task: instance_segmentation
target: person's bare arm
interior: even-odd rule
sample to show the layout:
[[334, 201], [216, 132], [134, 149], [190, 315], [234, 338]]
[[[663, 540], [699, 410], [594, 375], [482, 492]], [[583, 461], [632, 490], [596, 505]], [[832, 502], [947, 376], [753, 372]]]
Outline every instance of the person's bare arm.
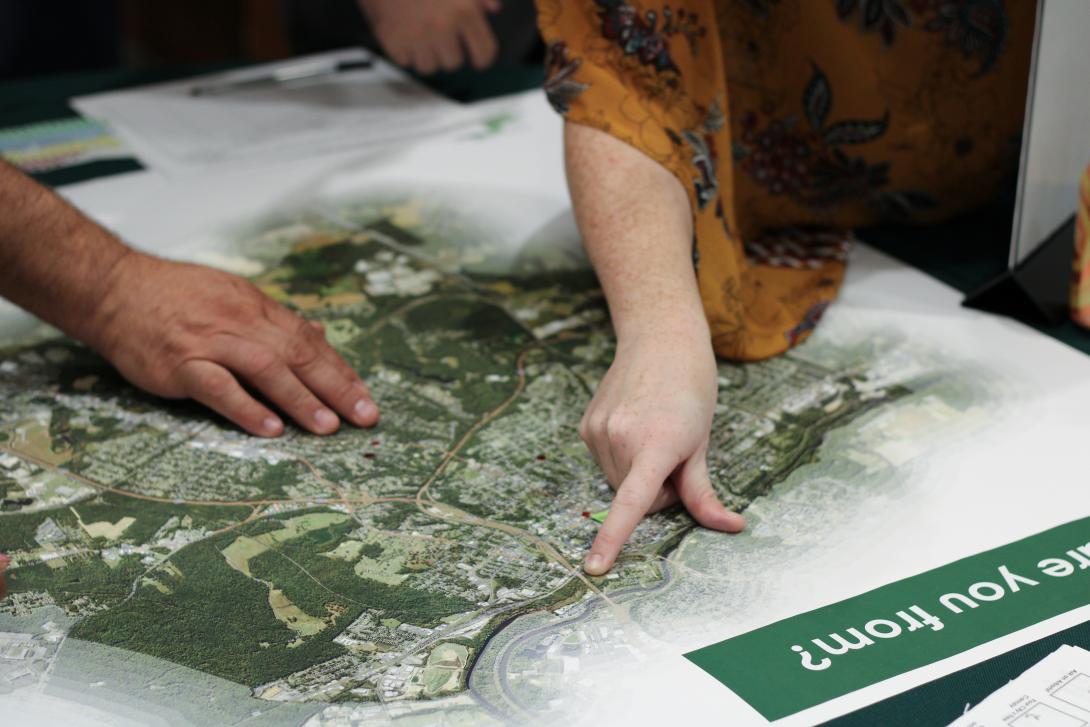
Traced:
[[320, 327], [294, 315], [241, 278], [202, 266], [174, 262], [137, 252], [56, 195], [0, 161], [0, 295], [97, 350], [132, 383], [158, 396], [196, 399], [257, 436], [278, 436], [283, 430], [283, 421], [239, 383], [244, 380], [308, 431], [323, 435], [337, 430], [341, 417], [359, 426], [373, 426], [380, 415], [365, 384], [326, 342]]
[[692, 221], [688, 197], [676, 178], [658, 163], [624, 142], [590, 127], [569, 123], [564, 126], [567, 176], [578, 227], [609, 304], [617, 341], [615, 358], [582, 419], [581, 434], [617, 495], [583, 565], [588, 573], [599, 575], [610, 569], [631, 533], [645, 515], [680, 501], [701, 525], [734, 533], [744, 526], [743, 518], [722, 506], [712, 488], [705, 462], [717, 390], [716, 363], [691, 261]]
[[104, 279], [130, 250], [120, 241], [76, 211], [47, 189], [35, 183], [12, 167], [0, 161], [0, 295], [77, 338], [87, 338], [91, 319], [87, 312], [97, 310], [105, 293]]

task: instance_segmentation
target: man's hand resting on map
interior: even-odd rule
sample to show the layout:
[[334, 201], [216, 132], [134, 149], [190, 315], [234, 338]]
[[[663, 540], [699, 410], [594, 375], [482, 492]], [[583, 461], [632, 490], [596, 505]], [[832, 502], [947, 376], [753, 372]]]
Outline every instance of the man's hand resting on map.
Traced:
[[136, 386], [166, 398], [194, 398], [256, 436], [278, 436], [285, 428], [281, 419], [242, 385], [247, 384], [306, 429], [319, 435], [337, 431], [341, 417], [358, 426], [373, 426], [380, 414], [365, 385], [326, 341], [321, 327], [296, 316], [243, 279], [207, 267], [168, 261], [134, 251], [57, 196], [0, 161], [0, 294], [98, 351]]
[[706, 456], [717, 393], [717, 369], [691, 258], [692, 224], [688, 195], [672, 173], [634, 148], [599, 130], [568, 123], [565, 128], [567, 174], [577, 223], [607, 299], [617, 340], [615, 360], [599, 387], [583, 419], [581, 433], [617, 495], [583, 565], [588, 574], [599, 575], [611, 569], [625, 542], [646, 514], [680, 501], [703, 526], [731, 532], [741, 530], [745, 521], [719, 503], [709, 479]]
[[305, 429], [317, 434], [330, 434], [339, 428], [338, 415], [359, 426], [373, 426], [380, 416], [367, 387], [326, 341], [321, 327], [290, 312], [241, 278], [202, 266], [177, 263], [130, 251], [115, 263], [106, 279], [105, 293], [85, 332], [85, 339], [137, 387], [166, 398], [194, 398], [257, 436], [278, 436], [284, 429], [279, 417], [244, 388], [240, 380], [250, 385]]

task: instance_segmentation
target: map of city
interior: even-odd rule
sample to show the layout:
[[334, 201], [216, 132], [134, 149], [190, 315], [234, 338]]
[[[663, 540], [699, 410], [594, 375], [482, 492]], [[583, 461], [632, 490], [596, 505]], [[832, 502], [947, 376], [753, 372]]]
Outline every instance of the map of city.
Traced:
[[[740, 582], [718, 582], [712, 561], [739, 538], [703, 532], [679, 509], [655, 515], [641, 525], [611, 575], [590, 579], [578, 567], [612, 494], [576, 433], [582, 412], [611, 359], [613, 341], [603, 298], [588, 270], [571, 256], [540, 244], [504, 268], [492, 264], [487, 240], [453, 210], [415, 199], [343, 203], [330, 216], [299, 212], [246, 231], [237, 251], [255, 264], [254, 283], [271, 296], [325, 326], [330, 341], [370, 384], [385, 414], [376, 430], [345, 428], [325, 439], [292, 430], [277, 440], [251, 438], [192, 403], [160, 401], [131, 388], [97, 356], [69, 340], [54, 338], [9, 347], [0, 358], [0, 548], [12, 558], [6, 599], [0, 601], [0, 696], [48, 677], [59, 650], [83, 650], [86, 665], [124, 651], [133, 686], [164, 663], [236, 686], [247, 715], [280, 706], [284, 724], [420, 717], [439, 707], [470, 722], [515, 720], [565, 711], [586, 697], [571, 679], [576, 663], [639, 661], [669, 611], [681, 620], [752, 595]], [[779, 493], [788, 498], [806, 469], [806, 504], [787, 525], [808, 533], [809, 517], [835, 500], [847, 509], [868, 488], [891, 497], [897, 468], [916, 454], [908, 435], [938, 431], [944, 422], [972, 420], [984, 384], [878, 330], [830, 327], [789, 355], [756, 365], [720, 365], [720, 400], [709, 465], [725, 502], [740, 512]], [[756, 570], [771, 556], [760, 542], [740, 557]]]

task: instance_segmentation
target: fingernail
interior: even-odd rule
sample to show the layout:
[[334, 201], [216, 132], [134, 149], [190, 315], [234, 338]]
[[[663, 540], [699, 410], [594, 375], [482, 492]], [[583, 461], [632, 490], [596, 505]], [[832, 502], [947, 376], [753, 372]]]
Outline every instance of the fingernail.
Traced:
[[358, 420], [365, 421], [370, 421], [377, 412], [377, 407], [370, 399], [361, 399], [354, 405], [354, 413]]
[[584, 570], [591, 575], [600, 575], [605, 572], [605, 557], [596, 553], [591, 553], [586, 559], [584, 563]]
[[262, 431], [272, 436], [279, 434], [282, 428], [282, 423], [277, 417], [267, 417], [262, 424]]
[[324, 431], [328, 431], [336, 428], [339, 423], [337, 416], [331, 411], [327, 409], [319, 409], [314, 416], [315, 423], [318, 429]]

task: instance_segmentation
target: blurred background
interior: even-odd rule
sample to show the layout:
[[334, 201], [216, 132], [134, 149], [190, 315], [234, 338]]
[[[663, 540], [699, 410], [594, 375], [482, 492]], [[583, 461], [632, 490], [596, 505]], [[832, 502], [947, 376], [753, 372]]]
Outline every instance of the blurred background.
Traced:
[[[381, 48], [366, 19], [360, 0], [187, 0], [183, 2], [153, 2], [149, 0], [0, 0], [0, 80], [24, 79], [45, 74], [118, 70], [147, 74], [164, 69], [209, 70], [357, 45], [381, 52]], [[482, 95], [476, 84], [485, 84], [484, 96], [533, 86], [530, 69], [539, 69], [544, 51], [535, 26], [533, 0], [503, 0], [500, 10], [487, 17], [500, 50], [484, 77], [468, 68], [428, 75], [428, 83], [454, 97], [474, 98]], [[444, 0], [420, 3], [421, 12]]]

